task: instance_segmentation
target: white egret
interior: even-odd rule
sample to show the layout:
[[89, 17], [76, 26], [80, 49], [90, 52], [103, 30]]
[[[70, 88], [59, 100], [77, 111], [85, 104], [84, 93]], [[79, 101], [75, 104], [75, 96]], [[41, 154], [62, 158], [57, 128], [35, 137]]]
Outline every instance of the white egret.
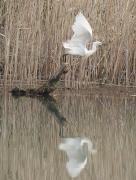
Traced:
[[[93, 147], [92, 143], [89, 139], [85, 138], [75, 137], [77, 138], [63, 138], [63, 142], [59, 145], [59, 149], [65, 151], [67, 153], [69, 160], [66, 164], [66, 167], [68, 172], [71, 177], [76, 177], [80, 174], [81, 170], [83, 170], [87, 162], [87, 150], [91, 151], [89, 152], [91, 153], [95, 153], [96, 151]], [[87, 146], [84, 145], [86, 144]]]
[[74, 34], [71, 39], [65, 42], [63, 42], [63, 45], [65, 49], [65, 53], [68, 54], [75, 55], [84, 56], [88, 57], [94, 53], [95, 53], [98, 47], [98, 46], [102, 44], [100, 41], [97, 41], [93, 42], [92, 47], [92, 49], [88, 50], [86, 46], [87, 46], [87, 42], [88, 44], [92, 37], [92, 29], [90, 25], [87, 20], [81, 12], [79, 13], [78, 13], [75, 19], [75, 21], [72, 27]]

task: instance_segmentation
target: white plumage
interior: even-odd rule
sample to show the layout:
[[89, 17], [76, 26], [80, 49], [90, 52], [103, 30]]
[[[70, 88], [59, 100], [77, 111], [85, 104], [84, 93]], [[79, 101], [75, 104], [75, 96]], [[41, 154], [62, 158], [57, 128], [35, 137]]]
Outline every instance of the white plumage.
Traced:
[[102, 43], [98, 41], [94, 42], [93, 41], [92, 49], [88, 50], [86, 46], [89, 41], [91, 40], [92, 36], [92, 29], [90, 25], [82, 13], [81, 12], [76, 16], [75, 21], [72, 27], [74, 34], [71, 39], [63, 43], [63, 45], [65, 49], [66, 54], [76, 55], [83, 56], [87, 56], [87, 57], [93, 54], [97, 49], [98, 45], [101, 45]]
[[[75, 177], [79, 175], [82, 170], [84, 169], [87, 162], [87, 153], [89, 149], [90, 153], [95, 153], [96, 151], [93, 147], [92, 142], [87, 138], [83, 138], [77, 137], [75, 138], [64, 138], [62, 143], [59, 145], [59, 149], [64, 151], [66, 152], [69, 159], [67, 163], [66, 162], [66, 167], [68, 172], [71, 177]], [[83, 146], [86, 144], [88, 146]]]

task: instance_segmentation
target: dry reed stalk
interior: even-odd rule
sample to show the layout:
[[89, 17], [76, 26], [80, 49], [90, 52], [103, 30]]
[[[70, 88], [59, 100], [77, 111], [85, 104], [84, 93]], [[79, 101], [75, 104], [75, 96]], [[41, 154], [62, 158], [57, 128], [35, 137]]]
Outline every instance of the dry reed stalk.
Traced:
[[[29, 84], [36, 84], [37, 81], [44, 79], [48, 79], [60, 65], [62, 60], [61, 59], [63, 52], [62, 42], [71, 37], [72, 33], [71, 26], [73, 23], [75, 15], [81, 10], [87, 18], [93, 28], [94, 40], [100, 40], [105, 43], [97, 52], [87, 60], [80, 58], [77, 61], [75, 57], [67, 57], [67, 62], [70, 63], [71, 70], [65, 77], [65, 87], [75, 88], [86, 87], [90, 82], [107, 83], [111, 83], [119, 85], [134, 86], [136, 85], [136, 57], [135, 53], [136, 45], [136, 29], [135, 31], [136, 23], [136, 3], [132, 0], [122, 0], [118, 1], [112, 0], [99, 1], [99, 0], [94, 1], [86, 0], [83, 1], [79, 0], [59, 0], [61, 1], [43, 0], [39, 1], [35, 0], [32, 1], [24, 0], [6, 1], [2, 0], [0, 2], [0, 28], [3, 24], [4, 32], [0, 32], [4, 37], [0, 38], [2, 45], [0, 45], [0, 50], [1, 54], [0, 61], [4, 61], [5, 66], [4, 75], [4, 79], [5, 83], [10, 80], [11, 85], [16, 80], [20, 80], [20, 83], [25, 81]], [[75, 65], [74, 61], [79, 62]]]

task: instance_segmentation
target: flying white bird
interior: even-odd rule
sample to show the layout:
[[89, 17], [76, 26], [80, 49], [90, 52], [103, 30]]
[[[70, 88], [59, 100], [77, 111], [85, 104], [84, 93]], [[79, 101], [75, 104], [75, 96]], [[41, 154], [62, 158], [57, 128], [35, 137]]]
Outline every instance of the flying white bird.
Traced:
[[[89, 149], [90, 153], [95, 153], [96, 151], [93, 147], [92, 143], [89, 139], [85, 138], [75, 137], [77, 138], [64, 138], [62, 143], [59, 145], [59, 149], [65, 151], [67, 151], [66, 152], [68, 156], [69, 160], [66, 164], [66, 167], [68, 172], [71, 177], [76, 177], [80, 174], [81, 170], [83, 170], [87, 162], [87, 152]], [[84, 145], [86, 144], [87, 146]]]
[[65, 49], [66, 54], [76, 55], [89, 57], [91, 55], [96, 52], [98, 46], [103, 44], [99, 41], [97, 41], [93, 42], [92, 47], [92, 49], [88, 50], [86, 46], [87, 46], [87, 42], [88, 44], [92, 37], [92, 29], [90, 25], [82, 13], [81, 12], [76, 16], [75, 21], [72, 27], [74, 34], [71, 39], [65, 42], [63, 42], [63, 45]]

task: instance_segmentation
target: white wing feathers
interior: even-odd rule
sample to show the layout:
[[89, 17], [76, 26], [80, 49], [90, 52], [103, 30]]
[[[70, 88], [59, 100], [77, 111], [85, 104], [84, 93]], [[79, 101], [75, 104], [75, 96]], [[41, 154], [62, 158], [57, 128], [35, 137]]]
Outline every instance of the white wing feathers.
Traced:
[[92, 29], [90, 25], [82, 13], [79, 13], [76, 17], [74, 24], [72, 27], [73, 32], [75, 33], [74, 36], [79, 36], [87, 33], [91, 39], [92, 33]]
[[92, 36], [92, 29], [90, 25], [86, 19], [83, 15], [84, 14], [80, 13], [76, 16], [74, 24], [72, 27], [72, 31], [73, 29], [74, 34], [71, 39], [72, 40], [68, 40], [68, 41], [63, 43], [64, 48], [65, 48], [67, 52], [68, 50], [68, 53], [72, 54], [76, 54], [83, 55], [86, 47], [86, 45], [90, 40]]

